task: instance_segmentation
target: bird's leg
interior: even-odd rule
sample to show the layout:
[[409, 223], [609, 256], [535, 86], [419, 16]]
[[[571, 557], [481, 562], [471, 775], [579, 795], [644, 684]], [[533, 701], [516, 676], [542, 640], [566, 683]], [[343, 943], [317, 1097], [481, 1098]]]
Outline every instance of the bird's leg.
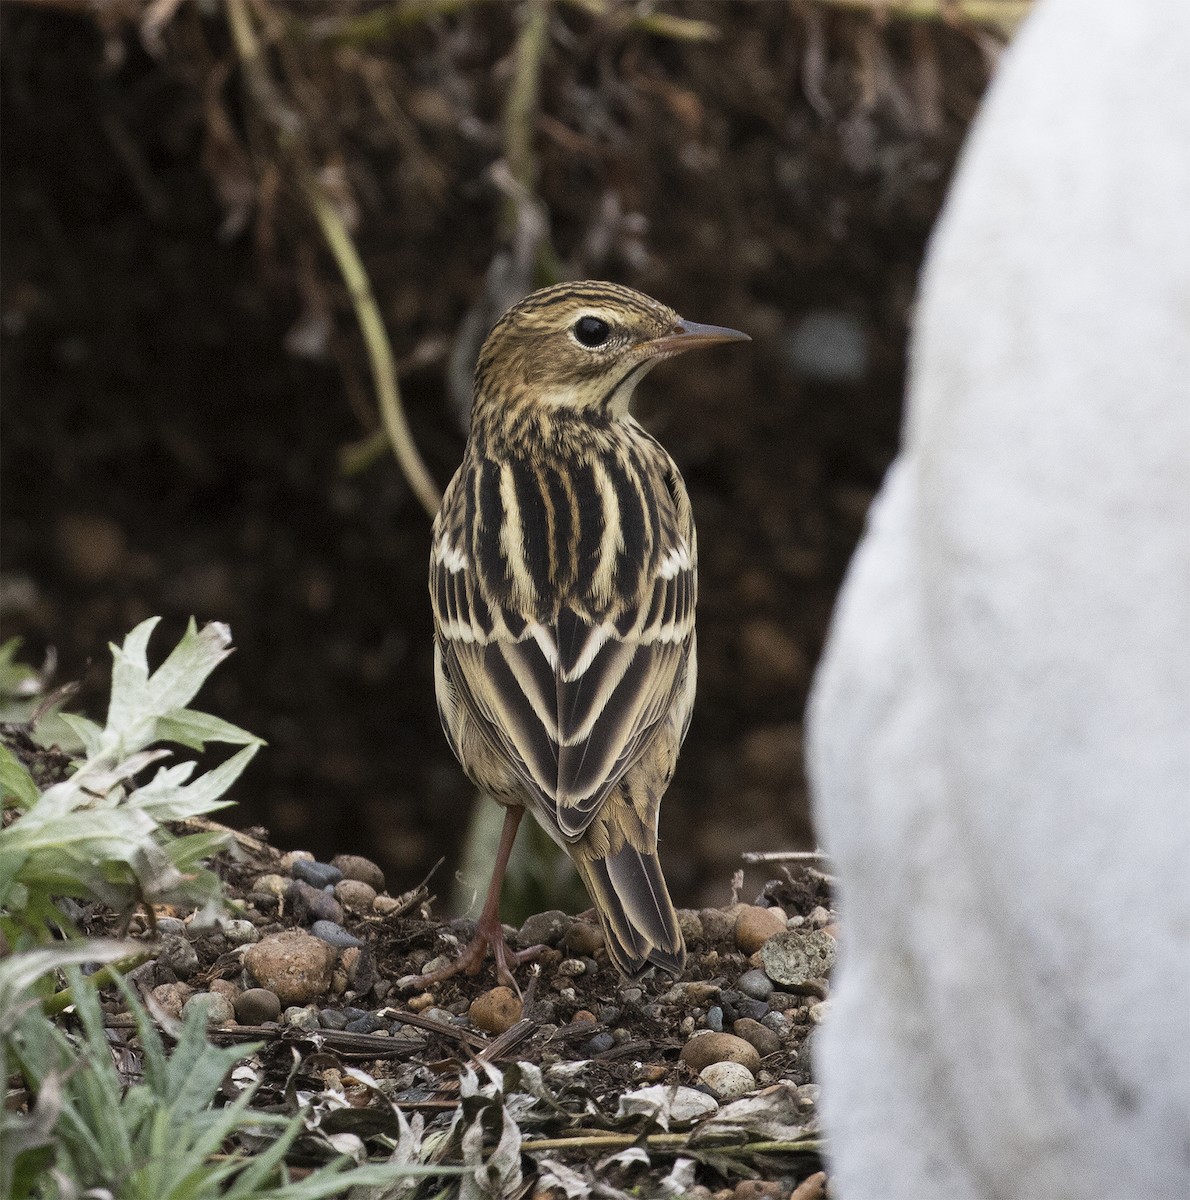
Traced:
[[508, 862], [524, 810], [519, 804], [506, 807], [501, 837], [484, 906], [477, 923], [475, 935], [454, 961], [434, 971], [421, 975], [411, 982], [414, 986], [425, 987], [462, 973], [473, 975], [478, 973], [489, 950], [495, 962], [497, 979], [520, 995], [520, 990], [511, 972], [511, 967], [532, 959], [546, 947], [540, 945], [517, 951], [509, 950], [499, 916], [501, 890]]

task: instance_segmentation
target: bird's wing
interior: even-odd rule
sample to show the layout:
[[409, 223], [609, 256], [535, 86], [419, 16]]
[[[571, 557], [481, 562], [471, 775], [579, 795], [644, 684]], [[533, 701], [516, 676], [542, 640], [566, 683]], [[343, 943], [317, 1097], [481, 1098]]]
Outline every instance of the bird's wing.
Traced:
[[636, 761], [676, 703], [687, 702], [686, 673], [693, 645], [696, 570], [691, 545], [675, 531], [673, 540], [656, 558], [656, 567], [636, 596], [605, 619], [593, 620], [566, 605], [548, 622], [528, 620], [484, 598], [464, 552], [439, 539], [431, 561], [432, 591], [442, 662], [450, 685], [495, 749], [501, 750], [545, 815], [568, 840], [582, 834], [615, 784]]

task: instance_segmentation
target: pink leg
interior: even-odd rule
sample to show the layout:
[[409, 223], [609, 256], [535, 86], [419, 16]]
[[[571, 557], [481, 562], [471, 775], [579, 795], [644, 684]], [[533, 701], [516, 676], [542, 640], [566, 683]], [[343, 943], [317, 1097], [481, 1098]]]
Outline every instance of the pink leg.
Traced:
[[460, 973], [474, 975], [478, 973], [490, 949], [495, 962], [497, 979], [520, 995], [520, 990], [511, 972], [511, 966], [530, 960], [543, 950], [545, 946], [535, 946], [518, 952], [509, 950], [499, 917], [500, 895], [508, 861], [524, 811], [522, 806], [508, 806], [506, 810], [500, 842], [484, 907], [477, 923], [475, 935], [454, 961], [434, 971], [417, 977], [415, 985], [421, 987], [432, 985]]

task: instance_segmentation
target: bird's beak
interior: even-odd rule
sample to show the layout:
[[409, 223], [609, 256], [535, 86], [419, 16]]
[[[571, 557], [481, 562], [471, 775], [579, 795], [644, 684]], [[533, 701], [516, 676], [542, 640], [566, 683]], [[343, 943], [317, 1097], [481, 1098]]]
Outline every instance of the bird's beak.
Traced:
[[687, 350], [732, 342], [751, 341], [750, 335], [730, 328], [698, 323], [681, 319], [670, 333], [645, 343], [640, 347], [651, 357], [669, 357]]

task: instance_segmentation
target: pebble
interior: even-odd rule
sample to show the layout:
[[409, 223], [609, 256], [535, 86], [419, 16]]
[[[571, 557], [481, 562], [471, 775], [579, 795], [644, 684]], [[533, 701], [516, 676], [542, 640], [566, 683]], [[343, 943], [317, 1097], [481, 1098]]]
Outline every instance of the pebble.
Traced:
[[320, 1013], [314, 1006], [292, 1006], [285, 1009], [283, 1016], [285, 1024], [297, 1029], [311, 1032], [320, 1029]]
[[697, 910], [687, 909], [677, 909], [678, 924], [684, 939], [688, 942], [702, 939], [704, 935], [703, 925]]
[[359, 1034], [372, 1034], [383, 1030], [387, 1033], [387, 1027], [384, 1021], [373, 1013], [366, 1013], [348, 1022], [345, 1028], [347, 1032]]
[[343, 916], [342, 907], [333, 895], [301, 880], [292, 880], [286, 892], [286, 901], [291, 906], [295, 918], [304, 925], [319, 920], [325, 920], [341, 923]]
[[581, 959], [573, 958], [567, 958], [560, 963], [557, 970], [559, 975], [570, 978], [577, 977], [585, 974], [587, 969], [585, 964]]
[[[454, 1025], [454, 1014], [442, 1008], [436, 1007], [431, 1007], [425, 1011], [422, 1015], [428, 1019], [436, 1021], [441, 1024]], [[504, 988], [504, 992], [510, 989]]]
[[731, 940], [734, 934], [736, 911], [734, 905], [724, 909], [714, 908], [706, 908], [699, 910], [698, 915], [703, 928], [703, 935], [706, 940], [712, 942], [721, 942]]
[[819, 1103], [821, 1091], [820, 1084], [807, 1083], [797, 1087], [796, 1091], [797, 1103], [798, 1108], [803, 1111], [809, 1111], [815, 1109]]
[[731, 1192], [731, 1200], [788, 1200], [790, 1194], [788, 1185], [769, 1180], [750, 1179], [740, 1181]]
[[186, 926], [184, 921], [175, 917], [161, 917], [156, 919], [156, 927], [157, 935], [162, 938], [169, 937], [180, 937], [186, 934]]
[[741, 1018], [735, 1022], [732, 1028], [735, 1035], [742, 1038], [751, 1044], [763, 1059], [778, 1052], [781, 1047], [781, 1038], [776, 1032], [757, 1021], [750, 1018]]
[[566, 934], [574, 919], [560, 910], [547, 910], [546, 912], [535, 914], [526, 919], [518, 932], [517, 939], [522, 946], [542, 944], [549, 946], [556, 946]]
[[762, 969], [752, 969], [742, 975], [737, 983], [738, 989], [748, 997], [763, 1002], [768, 1002], [774, 990], [774, 984]]
[[157, 956], [159, 966], [169, 968], [179, 979], [185, 979], [195, 974], [199, 967], [198, 955], [193, 945], [184, 937], [175, 935], [164, 938]]
[[373, 903], [373, 911], [378, 915], [383, 917], [391, 914], [401, 908], [403, 903], [400, 899], [391, 897], [386, 895], [377, 895]]
[[373, 888], [376, 893], [384, 892], [386, 886], [384, 874], [379, 865], [363, 856], [350, 854], [340, 854], [331, 859], [331, 865], [338, 869], [345, 880], [361, 882]]
[[732, 1100], [748, 1094], [755, 1090], [757, 1085], [753, 1072], [737, 1061], [721, 1061], [710, 1064], [699, 1072], [699, 1079], [714, 1092], [720, 1100]]
[[761, 948], [768, 939], [775, 934], [784, 932], [786, 928], [786, 915], [782, 909], [775, 907], [761, 907], [750, 905], [743, 905], [737, 915], [734, 930], [735, 943], [744, 954], [751, 955]]
[[278, 874], [270, 873], [259, 876], [252, 885], [252, 892], [273, 896], [279, 899], [284, 897], [287, 889], [292, 881]]
[[338, 949], [353, 948], [360, 948], [366, 945], [363, 941], [351, 934], [339, 924], [328, 920], [318, 920], [313, 923], [310, 930], [311, 934], [332, 946]]
[[322, 1028], [337, 1031], [341, 1031], [347, 1028], [348, 1020], [346, 1014], [341, 1011], [327, 1008], [320, 1011], [319, 1016], [319, 1022]]
[[580, 1009], [574, 1013], [572, 1020], [573, 1024], [584, 1023], [595, 1023], [597, 1019], [595, 1014], [585, 1009]]
[[297, 859], [290, 868], [290, 875], [295, 879], [301, 880], [317, 888], [322, 889], [336, 884], [342, 880], [342, 872], [336, 867], [330, 864], [313, 860]]
[[764, 1002], [744, 997], [740, 997], [735, 1006], [736, 1011], [735, 1018], [747, 1017], [760, 1021], [768, 1013], [770, 1006]]
[[561, 940], [561, 944], [572, 954], [578, 957], [591, 957], [606, 944], [603, 930], [598, 926], [587, 921], [575, 920], [566, 931]]
[[225, 1025], [234, 1022], [235, 1016], [232, 1004], [226, 997], [214, 992], [204, 992], [193, 995], [182, 1007], [182, 1016], [185, 1020], [193, 1010], [205, 1013], [207, 1025]]
[[613, 1034], [607, 1030], [595, 1035], [585, 1043], [584, 1053], [591, 1055], [601, 1054], [613, 1048], [616, 1043]]
[[256, 927], [251, 921], [243, 919], [231, 919], [224, 923], [223, 932], [228, 942], [234, 946], [253, 944], [259, 940], [260, 934]]
[[679, 1004], [693, 1006], [702, 1006], [719, 998], [721, 990], [720, 985], [697, 981], [673, 984], [659, 999], [662, 1004]]
[[818, 1171], [801, 1182], [790, 1195], [790, 1200], [822, 1200], [827, 1195], [828, 1177], [826, 1172]]
[[282, 1004], [289, 1006], [305, 1004], [324, 995], [330, 985], [336, 952], [327, 943], [303, 931], [291, 930], [270, 935], [248, 948], [244, 955], [244, 965], [258, 985], [276, 993]]
[[630, 1005], [639, 1003], [643, 996], [643, 989], [637, 986], [630, 986], [620, 989], [620, 997], [624, 1004]]
[[827, 1018], [829, 1010], [829, 1000], [823, 1000], [813, 1004], [809, 1008], [808, 1015], [811, 1022], [816, 1025], [822, 1024]]
[[486, 1032], [497, 1034], [504, 1033], [521, 1019], [523, 1008], [522, 1001], [508, 987], [499, 986], [480, 995], [471, 1003], [468, 1014], [473, 1025]]
[[598, 1014], [598, 1019], [604, 1023], [609, 1025], [613, 1025], [618, 1022], [621, 1016], [621, 1009], [615, 1006], [609, 1005], [604, 1005], [600, 1007]]
[[771, 1012], [762, 1017], [761, 1024], [772, 1031], [783, 1040], [788, 1036], [792, 1028], [792, 1022], [781, 1012]]
[[210, 992], [219, 994], [228, 999], [230, 1003], [234, 1004], [236, 998], [239, 994], [240, 990], [235, 983], [230, 980], [220, 978], [216, 978], [211, 981], [208, 989]]
[[348, 912], [364, 914], [371, 911], [377, 897], [376, 890], [369, 884], [358, 880], [344, 879], [334, 886], [334, 895]]
[[836, 942], [829, 935], [819, 930], [807, 932], [796, 930], [783, 933], [768, 939], [761, 951], [765, 972], [775, 982], [792, 989], [817, 991], [817, 984], [829, 973], [834, 963]]
[[713, 1006], [707, 1010], [704, 1020], [706, 1027], [715, 1032], [723, 1033], [723, 1026], [724, 1016], [723, 1009], [719, 1006]]
[[234, 1001], [234, 1008], [237, 1021], [242, 1025], [257, 1026], [278, 1020], [281, 1013], [281, 1003], [276, 994], [266, 988], [251, 988], [239, 994]]
[[755, 1048], [748, 1042], [733, 1034], [711, 1032], [694, 1036], [683, 1046], [679, 1059], [697, 1073], [713, 1063], [732, 1062], [741, 1064], [753, 1072], [759, 1068], [760, 1056]]
[[695, 1018], [691, 1015], [687, 1015], [679, 1022], [679, 1030], [682, 1035], [687, 1037], [692, 1034], [695, 1028]]
[[185, 1004], [194, 993], [194, 989], [188, 984], [177, 982], [164, 984], [154, 987], [151, 994], [155, 1002], [169, 1015], [176, 1019], [180, 1019]]
[[295, 850], [283, 854], [279, 863], [280, 870], [287, 875], [292, 875], [293, 864], [298, 861], [314, 861], [315, 857], [311, 852], [303, 850]]
[[814, 928], [822, 928], [831, 923], [831, 914], [824, 906], [816, 906], [810, 913], [807, 918], [807, 924]]
[[420, 1013], [433, 1006], [435, 999], [432, 993], [428, 992], [424, 992], [416, 996], [410, 998], [407, 1002], [407, 1007], [411, 1012]]

